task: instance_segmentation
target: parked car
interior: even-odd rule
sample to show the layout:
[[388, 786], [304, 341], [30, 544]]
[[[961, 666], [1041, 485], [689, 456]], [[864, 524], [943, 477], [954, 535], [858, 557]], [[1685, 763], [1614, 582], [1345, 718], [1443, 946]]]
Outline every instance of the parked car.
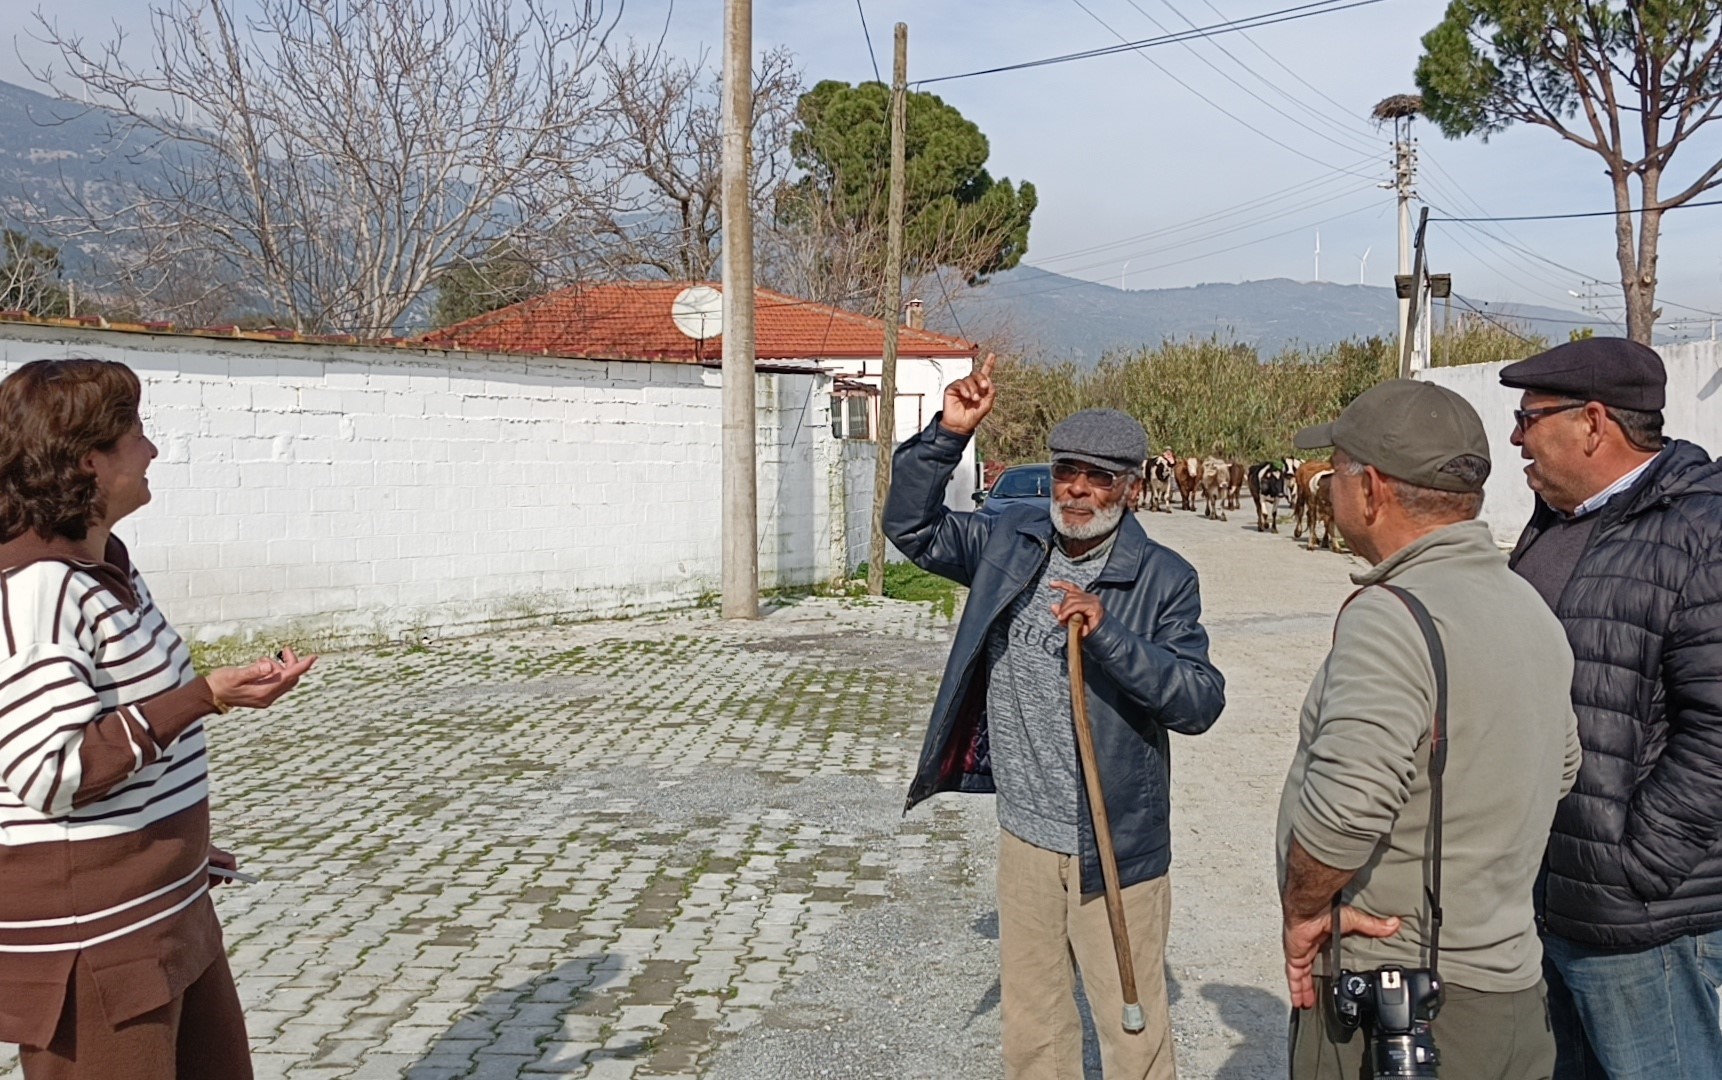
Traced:
[[1012, 506], [1027, 505], [1036, 507], [1044, 512], [1049, 512], [1052, 493], [1051, 464], [1042, 463], [1014, 466], [1001, 473], [990, 490], [976, 494], [979, 514], [995, 515]]

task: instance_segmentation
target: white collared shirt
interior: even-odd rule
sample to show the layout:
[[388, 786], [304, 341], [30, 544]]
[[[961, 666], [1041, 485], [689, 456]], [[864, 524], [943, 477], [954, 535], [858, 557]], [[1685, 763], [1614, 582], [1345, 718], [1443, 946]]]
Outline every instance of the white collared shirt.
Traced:
[[1647, 460], [1580, 504], [1572, 513], [1572, 517], [1581, 517], [1598, 510], [1617, 495], [1631, 487], [1660, 456], [1661, 450], [1656, 455]]

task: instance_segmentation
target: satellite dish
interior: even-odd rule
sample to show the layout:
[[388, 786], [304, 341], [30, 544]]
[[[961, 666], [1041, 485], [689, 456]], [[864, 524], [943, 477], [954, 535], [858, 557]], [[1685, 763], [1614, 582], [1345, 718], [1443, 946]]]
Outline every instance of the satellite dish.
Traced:
[[723, 296], [719, 291], [708, 286], [696, 285], [683, 290], [672, 300], [671, 317], [678, 330], [687, 337], [700, 341], [720, 337], [722, 330]]

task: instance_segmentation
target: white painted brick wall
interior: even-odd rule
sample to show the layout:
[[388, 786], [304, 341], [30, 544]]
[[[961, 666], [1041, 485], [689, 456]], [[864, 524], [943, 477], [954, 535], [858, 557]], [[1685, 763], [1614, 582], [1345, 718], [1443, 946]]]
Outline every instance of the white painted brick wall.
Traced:
[[[303, 345], [0, 324], [0, 375], [32, 359], [89, 355], [126, 362], [143, 379], [145, 422], [162, 453], [150, 471], [156, 500], [120, 527], [168, 614], [183, 631], [205, 640], [270, 631], [360, 638], [434, 626], [456, 631], [505, 621], [608, 615], [688, 604], [719, 587], [721, 380], [717, 371], [684, 365], [562, 360], [363, 347]], [[871, 500], [871, 458], [862, 484], [851, 451], [830, 436], [827, 376], [759, 375], [760, 567], [763, 588], [805, 585], [839, 576], [864, 555]]]

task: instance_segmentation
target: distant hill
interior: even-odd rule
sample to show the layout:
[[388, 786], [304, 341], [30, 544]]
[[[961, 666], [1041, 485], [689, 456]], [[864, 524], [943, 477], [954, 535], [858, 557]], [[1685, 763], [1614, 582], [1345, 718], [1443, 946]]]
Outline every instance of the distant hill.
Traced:
[[124, 146], [113, 142], [113, 117], [75, 102], [65, 102], [10, 83], [0, 82], [0, 219], [10, 225], [26, 218], [25, 207], [55, 206], [68, 197], [98, 206], [109, 205], [115, 176], [144, 177], [160, 169], [160, 147], [148, 145]]
[[[971, 290], [950, 286], [962, 327], [948, 320], [935, 328], [974, 337], [1007, 323], [1014, 338], [1039, 344], [1049, 357], [1092, 364], [1110, 349], [1156, 344], [1165, 339], [1216, 334], [1255, 345], [1268, 356], [1293, 343], [1324, 345], [1352, 337], [1394, 333], [1396, 302], [1390, 289], [1281, 279], [1151, 290], [1121, 290], [1025, 266], [995, 276], [987, 285]], [[163, 145], [115, 146], [111, 141], [114, 125], [106, 113], [0, 81], [0, 225], [14, 227], [34, 216], [25, 210], [57, 205], [68, 196], [99, 208], [117, 203], [116, 176], [148, 183], [161, 174]], [[1556, 341], [1586, 318], [1575, 312], [1529, 306], [1491, 306], [1490, 311], [1565, 321], [1529, 324]], [[73, 273], [95, 247], [87, 243], [80, 251], [61, 251]]]
[[[1014, 335], [1039, 344], [1050, 358], [1093, 364], [1109, 350], [1157, 344], [1163, 340], [1217, 335], [1257, 346], [1265, 358], [1292, 344], [1325, 345], [1350, 338], [1395, 334], [1398, 302], [1391, 288], [1275, 279], [1234, 283], [1212, 283], [1172, 289], [1124, 290], [1024, 266], [995, 276], [989, 283], [952, 297], [959, 317], [972, 337], [990, 328], [1007, 324]], [[1467, 294], [1467, 298], [1503, 320], [1522, 317], [1525, 325], [1553, 341], [1565, 340], [1568, 330], [1589, 324], [1581, 313], [1531, 305], [1485, 303]], [[937, 328], [957, 333], [954, 322], [946, 319]], [[1465, 309], [1456, 300], [1453, 305], [1454, 318]], [[1444, 310], [1437, 300], [1434, 314], [1439, 320]], [[1599, 334], [1610, 330], [1598, 324]]]

